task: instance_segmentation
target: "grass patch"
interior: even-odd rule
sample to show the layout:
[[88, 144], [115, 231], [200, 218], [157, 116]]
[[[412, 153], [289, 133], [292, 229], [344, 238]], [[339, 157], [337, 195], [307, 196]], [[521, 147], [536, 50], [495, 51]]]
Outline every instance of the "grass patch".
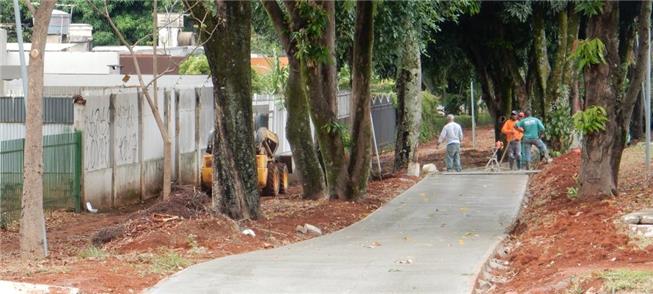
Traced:
[[604, 288], [610, 292], [613, 293], [617, 291], [625, 290], [648, 293], [653, 292], [653, 271], [643, 271], [624, 269], [607, 270], [599, 275], [604, 282]]
[[105, 259], [108, 255], [106, 251], [100, 248], [91, 245], [83, 249], [79, 252], [79, 256], [84, 259], [92, 259], [101, 260]]
[[154, 273], [160, 274], [174, 272], [182, 269], [190, 265], [191, 262], [176, 252], [171, 250], [165, 250], [160, 254], [153, 256], [150, 271]]

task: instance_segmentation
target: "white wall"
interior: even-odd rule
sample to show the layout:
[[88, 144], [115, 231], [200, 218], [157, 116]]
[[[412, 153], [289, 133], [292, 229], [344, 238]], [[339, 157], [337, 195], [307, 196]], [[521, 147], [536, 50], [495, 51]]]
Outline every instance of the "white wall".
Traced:
[[[20, 123], [0, 123], [0, 141], [19, 139], [25, 138], [25, 128], [24, 124]], [[73, 126], [66, 124], [43, 124], [43, 135], [52, 135], [59, 134], [68, 133], [73, 131]]]
[[[119, 64], [119, 56], [117, 52], [58, 52], [46, 51], [44, 58], [44, 74], [109, 74], [110, 72], [108, 65], [115, 65]], [[12, 65], [20, 65], [19, 52], [9, 52], [7, 56], [7, 64]], [[29, 55], [25, 52], [26, 60], [29, 64]]]

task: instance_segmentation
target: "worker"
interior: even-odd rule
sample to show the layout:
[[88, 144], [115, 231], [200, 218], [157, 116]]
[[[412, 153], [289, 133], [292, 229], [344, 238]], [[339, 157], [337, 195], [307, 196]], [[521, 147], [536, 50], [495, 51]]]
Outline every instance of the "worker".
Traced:
[[547, 148], [541, 138], [544, 134], [544, 126], [541, 121], [537, 118], [533, 117], [531, 112], [527, 111], [525, 114], [525, 118], [516, 123], [516, 127], [523, 132], [523, 139], [524, 146], [527, 150], [526, 154], [526, 169], [528, 169], [531, 160], [530, 151], [533, 144], [537, 147], [543, 160], [544, 158], [548, 164], [551, 162], [551, 158], [549, 156]]
[[463, 139], [463, 133], [462, 129], [460, 125], [454, 121], [455, 119], [454, 115], [450, 114], [447, 117], [447, 123], [442, 130], [438, 141], [438, 145], [446, 141], [446, 147], [445, 162], [447, 166], [447, 170], [450, 171], [454, 170], [457, 172], [461, 172], [460, 153], [460, 145]]
[[[521, 153], [520, 166], [522, 169], [526, 169], [527, 168], [526, 159], [526, 153], [531, 151], [528, 149], [527, 149], [522, 138], [521, 145]], [[520, 111], [518, 115], [518, 117], [517, 121], [519, 121], [525, 118], [525, 113], [522, 111]]]
[[518, 129], [515, 126], [518, 120], [518, 111], [512, 111], [509, 119], [505, 121], [505, 122], [501, 130], [502, 133], [506, 135], [507, 147], [510, 169], [512, 170], [516, 169], [520, 169], [521, 149], [521, 140], [524, 134]]

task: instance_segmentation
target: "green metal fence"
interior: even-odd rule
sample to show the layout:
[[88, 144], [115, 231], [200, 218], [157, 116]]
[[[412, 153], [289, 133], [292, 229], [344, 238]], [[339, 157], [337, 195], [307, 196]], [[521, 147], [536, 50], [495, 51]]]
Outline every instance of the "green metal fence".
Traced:
[[[44, 209], [70, 209], [79, 212], [81, 208], [81, 175], [82, 139], [81, 132], [43, 136], [43, 154], [44, 170], [43, 179]], [[24, 139], [0, 141], [0, 223], [4, 223], [18, 219], [20, 213], [23, 182], [23, 163]]]

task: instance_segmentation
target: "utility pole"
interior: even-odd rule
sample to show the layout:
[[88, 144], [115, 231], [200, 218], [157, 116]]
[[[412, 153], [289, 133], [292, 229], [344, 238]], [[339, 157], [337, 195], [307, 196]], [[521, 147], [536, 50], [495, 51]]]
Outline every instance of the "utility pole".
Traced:
[[476, 126], [475, 117], [475, 107], [474, 90], [474, 86], [473, 79], [470, 83], [470, 95], [472, 124], [472, 143], [474, 150], [476, 147], [476, 137], [475, 130]]
[[27, 113], [27, 107], [28, 85], [27, 68], [25, 58], [25, 54], [23, 42], [23, 34], [20, 16], [20, 10], [18, 0], [13, 0], [16, 29], [17, 38], [19, 50], [19, 54], [21, 75], [23, 92], [24, 101], [25, 109], [25, 113]]
[[647, 56], [647, 70], [645, 104], [645, 125], [646, 134], [645, 153], [646, 179], [647, 185], [650, 184], [651, 149], [651, 44], [651, 29], [649, 26], [648, 31], [648, 38], [649, 48]]

